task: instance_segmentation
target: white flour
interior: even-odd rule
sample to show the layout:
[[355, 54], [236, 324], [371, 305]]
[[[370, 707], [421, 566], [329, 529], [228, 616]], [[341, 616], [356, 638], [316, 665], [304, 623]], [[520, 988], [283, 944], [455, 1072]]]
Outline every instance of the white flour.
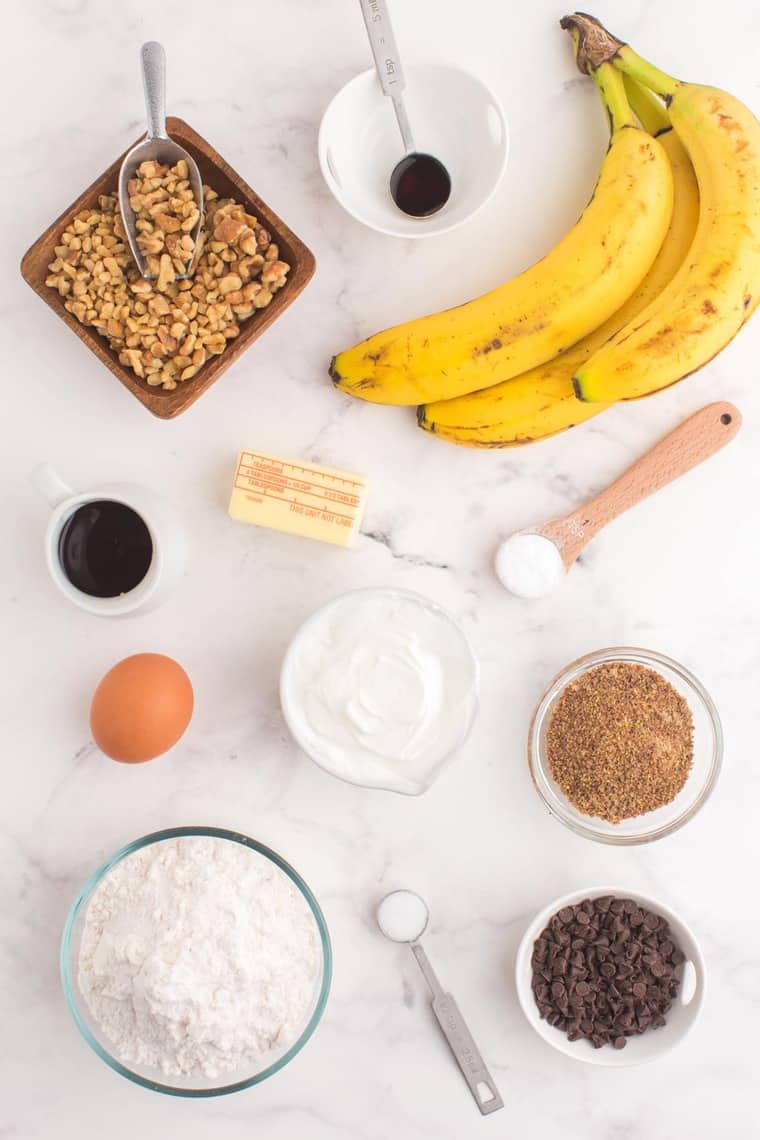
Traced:
[[88, 906], [79, 954], [79, 984], [90, 1010], [120, 1062], [159, 1068], [166, 1077], [197, 1076], [212, 1078], [244, 1067], [256, 1068], [258, 1058], [271, 1049], [287, 1048], [299, 1035], [311, 1010], [320, 973], [321, 950], [316, 922], [305, 900], [286, 874], [254, 850], [227, 839], [195, 836], [171, 839], [143, 848], [123, 860], [102, 879]]

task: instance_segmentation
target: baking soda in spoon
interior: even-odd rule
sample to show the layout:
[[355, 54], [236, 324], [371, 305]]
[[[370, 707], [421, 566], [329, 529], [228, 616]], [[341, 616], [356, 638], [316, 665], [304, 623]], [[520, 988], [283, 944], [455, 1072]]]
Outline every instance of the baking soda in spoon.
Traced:
[[731, 403], [717, 402], [706, 406], [686, 420], [666, 436], [604, 491], [573, 513], [545, 524], [538, 529], [517, 532], [504, 540], [496, 551], [495, 568], [499, 581], [512, 593], [523, 598], [538, 598], [549, 594], [560, 582], [585, 547], [601, 529], [625, 511], [699, 464], [731, 441], [738, 432], [742, 421], [741, 413]]
[[549, 538], [539, 533], [519, 532], [512, 535], [502, 542], [497, 551], [495, 563], [496, 572], [503, 586], [517, 596], [525, 598], [538, 598], [547, 595], [558, 585], [566, 571], [558, 546]]

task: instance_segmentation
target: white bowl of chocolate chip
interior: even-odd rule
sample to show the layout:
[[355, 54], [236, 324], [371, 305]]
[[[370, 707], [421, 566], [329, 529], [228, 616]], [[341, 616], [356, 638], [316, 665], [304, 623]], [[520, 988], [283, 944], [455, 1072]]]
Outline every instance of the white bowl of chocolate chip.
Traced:
[[553, 901], [534, 918], [523, 936], [516, 957], [516, 984], [519, 1001], [530, 1024], [547, 1043], [575, 1060], [610, 1067], [636, 1065], [656, 1059], [678, 1044], [694, 1025], [702, 1005], [705, 991], [705, 964], [694, 934], [678, 915], [657, 900], [616, 886], [576, 891]]

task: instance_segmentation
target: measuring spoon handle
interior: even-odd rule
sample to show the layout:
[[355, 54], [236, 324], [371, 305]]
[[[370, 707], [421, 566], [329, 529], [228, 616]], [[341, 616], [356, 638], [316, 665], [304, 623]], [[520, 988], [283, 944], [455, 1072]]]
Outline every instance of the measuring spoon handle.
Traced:
[[433, 995], [432, 1008], [447, 1041], [481, 1113], [485, 1115], [503, 1107], [503, 1101], [478, 1050], [473, 1038], [452, 995], [444, 991], [421, 944], [417, 941], [409, 945]]
[[398, 95], [405, 89], [405, 80], [392, 26], [388, 7], [385, 0], [359, 0], [378, 76], [383, 94], [393, 97]]
[[146, 111], [148, 123], [148, 138], [167, 138], [166, 125], [166, 100], [165, 93], [166, 71], [166, 61], [164, 49], [160, 43], [151, 41], [142, 45], [141, 54]]
[[447, 1041], [481, 1113], [487, 1115], [503, 1107], [503, 1102], [453, 996], [448, 992], [434, 997], [432, 1008]]
[[570, 566], [588, 542], [608, 523], [639, 502], [673, 481], [711, 456], [731, 441], [739, 431], [742, 421], [741, 413], [732, 403], [716, 402], [704, 407], [683, 422], [661, 440], [608, 487], [578, 510], [541, 528], [541, 533], [550, 538], [558, 545], [566, 566]]

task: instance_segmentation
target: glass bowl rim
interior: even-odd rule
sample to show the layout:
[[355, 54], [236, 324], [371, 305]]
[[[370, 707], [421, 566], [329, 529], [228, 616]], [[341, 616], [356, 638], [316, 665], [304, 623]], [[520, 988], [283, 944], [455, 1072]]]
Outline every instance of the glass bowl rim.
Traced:
[[[403, 587], [385, 586], [363, 586], [344, 591], [333, 596], [314, 610], [297, 626], [288, 643], [280, 668], [278, 689], [282, 715], [292, 739], [304, 755], [323, 771], [332, 777], [352, 786], [415, 798], [426, 793], [470, 737], [480, 710], [480, 696], [481, 674], [480, 663], [469, 637], [456, 617], [444, 606], [420, 592]], [[290, 669], [303, 637], [324, 614], [350, 598], [367, 594], [395, 595], [420, 603], [443, 618], [459, 635], [468, 654], [473, 671], [473, 678], [470, 696], [472, 705], [468, 722], [458, 743], [444, 758], [431, 779], [418, 792], [404, 791], [381, 784], [369, 784], [338, 773], [317, 758], [304, 744], [293, 726], [290, 711], [291, 700], [287, 690], [286, 674]]]
[[[534, 786], [548, 812], [577, 835], [604, 844], [616, 846], [632, 846], [653, 842], [675, 832], [694, 817], [712, 793], [721, 770], [723, 757], [723, 731], [717, 707], [704, 686], [692, 672], [676, 660], [653, 650], [627, 646], [613, 646], [590, 652], [569, 663], [550, 682], [540, 699], [532, 716], [528, 739], [528, 764]], [[563, 800], [553, 792], [544, 772], [545, 762], [540, 745], [541, 728], [550, 706], [569, 682], [595, 666], [612, 661], [626, 661], [647, 666], [659, 672], [661, 666], [674, 673], [682, 680], [706, 713], [712, 736], [712, 753], [709, 760], [709, 771], [703, 787], [692, 803], [673, 819], [652, 830], [638, 835], [605, 833], [594, 826], [579, 822], [566, 810]]]
[[[330, 990], [332, 975], [332, 951], [328, 928], [322, 911], [312, 891], [294, 868], [269, 847], [240, 832], [211, 826], [181, 826], [161, 830], [144, 835], [124, 845], [106, 860], [89, 876], [70, 908], [63, 931], [60, 950], [60, 974], [67, 1005], [84, 1040], [109, 1067], [136, 1084], [156, 1092], [184, 1098], [204, 1098], [225, 1095], [246, 1089], [260, 1083], [280, 1070], [298, 1054], [313, 1034], [322, 1017]], [[250, 1078], [208, 1089], [184, 1088], [161, 1083], [142, 1076], [118, 1061], [95, 1038], [81, 1015], [71, 968], [71, 944], [77, 920], [96, 887], [108, 872], [125, 857], [143, 848], [168, 839], [195, 836], [225, 839], [250, 848], [273, 863], [290, 878], [308, 904], [316, 923], [322, 951], [322, 978], [316, 1003], [305, 1029], [280, 1058]]]

